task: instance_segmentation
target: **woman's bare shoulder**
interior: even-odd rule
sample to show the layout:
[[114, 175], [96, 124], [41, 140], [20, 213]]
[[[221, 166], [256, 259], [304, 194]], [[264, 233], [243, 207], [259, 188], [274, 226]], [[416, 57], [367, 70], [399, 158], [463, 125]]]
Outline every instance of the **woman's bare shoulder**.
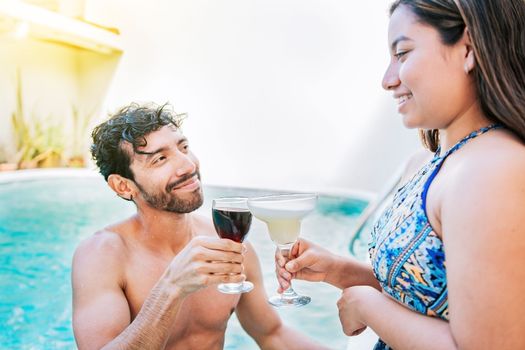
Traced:
[[[515, 196], [521, 196], [525, 202], [525, 145], [519, 140], [514, 137], [504, 133], [500, 133], [474, 145], [465, 152], [458, 160], [447, 181], [448, 188], [447, 193], [453, 201], [457, 201], [459, 196], [466, 196], [473, 201], [479, 201], [488, 205], [498, 205], [497, 199], [502, 197], [520, 199]], [[486, 198], [494, 198], [488, 202]]]
[[457, 173], [459, 181], [488, 180], [492, 178], [499, 179], [505, 179], [512, 182], [523, 180], [523, 176], [525, 176], [525, 145], [518, 139], [507, 132], [502, 132], [497, 134], [491, 135], [481, 142], [472, 145], [472, 147], [466, 150], [464, 157], [461, 157], [461, 165], [457, 167], [459, 171]]

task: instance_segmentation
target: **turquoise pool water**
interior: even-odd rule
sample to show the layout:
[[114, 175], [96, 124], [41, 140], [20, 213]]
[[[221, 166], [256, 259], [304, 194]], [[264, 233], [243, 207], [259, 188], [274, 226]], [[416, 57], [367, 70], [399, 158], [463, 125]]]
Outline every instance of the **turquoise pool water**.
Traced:
[[[45, 178], [0, 183], [0, 349], [76, 349], [71, 327], [70, 263], [75, 248], [80, 241], [102, 227], [134, 212], [134, 206], [116, 197], [107, 187], [102, 177]], [[345, 349], [347, 339], [341, 331], [335, 303], [340, 295], [340, 291], [328, 285], [296, 281], [293, 286], [299, 291], [312, 297], [311, 304], [303, 308], [278, 310], [286, 323], [324, 344], [336, 349]], [[367, 204], [364, 200], [340, 197], [321, 196], [317, 211], [304, 220], [302, 236], [319, 243], [336, 253], [347, 254], [350, 235], [357, 216]], [[273, 271], [274, 244], [270, 241], [263, 223], [255, 220], [247, 239], [256, 247], [263, 270], [267, 293], [273, 294], [277, 286]], [[229, 323], [226, 335], [225, 349], [257, 349], [255, 342], [249, 338], [233, 315]], [[251, 196], [272, 193], [268, 191], [206, 187], [205, 192], [206, 202], [199, 212], [210, 216], [212, 198], [229, 195]]]

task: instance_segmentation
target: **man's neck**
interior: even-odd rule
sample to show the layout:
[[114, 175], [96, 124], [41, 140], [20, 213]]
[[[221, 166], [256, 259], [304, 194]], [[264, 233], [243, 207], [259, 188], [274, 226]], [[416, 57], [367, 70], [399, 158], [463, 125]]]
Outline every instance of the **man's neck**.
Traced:
[[139, 209], [136, 217], [138, 226], [137, 237], [144, 244], [161, 252], [168, 252], [175, 254], [182, 250], [187, 243], [193, 238], [194, 232], [193, 218], [191, 214], [182, 214], [159, 210], [147, 207]]

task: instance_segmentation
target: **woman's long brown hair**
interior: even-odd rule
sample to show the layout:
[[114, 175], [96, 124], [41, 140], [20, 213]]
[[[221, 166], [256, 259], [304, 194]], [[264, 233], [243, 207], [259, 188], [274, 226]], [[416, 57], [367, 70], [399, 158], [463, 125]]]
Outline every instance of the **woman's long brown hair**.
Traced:
[[[468, 28], [476, 60], [476, 65], [472, 72], [476, 87], [478, 97], [482, 111], [487, 118], [493, 122], [504, 126], [525, 142], [525, 0], [396, 0], [389, 9], [391, 15], [399, 5], [404, 5], [411, 9], [421, 22], [430, 25], [438, 31], [444, 44], [449, 45], [455, 44], [462, 37], [465, 27]], [[423, 144], [432, 151], [436, 151], [439, 145], [439, 130], [420, 130], [420, 134]]]

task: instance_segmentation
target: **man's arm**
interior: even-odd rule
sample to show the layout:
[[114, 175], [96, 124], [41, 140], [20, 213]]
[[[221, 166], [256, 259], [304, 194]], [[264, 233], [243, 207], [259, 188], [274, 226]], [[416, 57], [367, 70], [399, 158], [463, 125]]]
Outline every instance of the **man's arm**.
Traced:
[[[170, 335], [170, 330], [182, 302], [187, 295], [211, 284], [239, 282], [245, 277], [241, 274], [242, 246], [232, 241], [200, 237], [195, 238], [175, 257], [148, 296], [136, 318], [132, 322], [127, 300], [123, 290], [124, 284], [122, 267], [126, 258], [123, 243], [117, 235], [105, 234], [90, 239], [80, 245], [74, 256], [72, 277], [73, 289], [73, 326], [78, 349], [163, 349]], [[232, 275], [215, 275], [214, 272], [226, 272]], [[211, 261], [229, 261], [237, 263], [215, 263]]]
[[129, 349], [159, 349], [163, 347], [168, 337], [168, 325], [172, 323], [182, 299], [177, 289], [173, 288], [166, 288], [163, 284], [163, 279], [154, 287], [140, 312], [132, 323], [129, 306], [123, 290], [123, 271], [121, 267], [126, 259], [123, 249], [123, 243], [117, 235], [105, 233], [94, 237], [82, 243], [78, 248], [74, 256], [72, 276], [73, 290], [73, 325], [75, 336], [79, 349], [105, 349], [120, 348], [124, 346]]
[[286, 349], [290, 350], [327, 349], [310, 339], [305, 335], [288, 327], [284, 326], [278, 314], [267, 301], [267, 296], [264, 287], [259, 261], [253, 248], [250, 244], [246, 244], [247, 248], [244, 263], [247, 279], [254, 284], [254, 288], [251, 292], [243, 294], [236, 310], [237, 316], [241, 324], [246, 331], [257, 343], [261, 349], [274, 349], [279, 350]]

